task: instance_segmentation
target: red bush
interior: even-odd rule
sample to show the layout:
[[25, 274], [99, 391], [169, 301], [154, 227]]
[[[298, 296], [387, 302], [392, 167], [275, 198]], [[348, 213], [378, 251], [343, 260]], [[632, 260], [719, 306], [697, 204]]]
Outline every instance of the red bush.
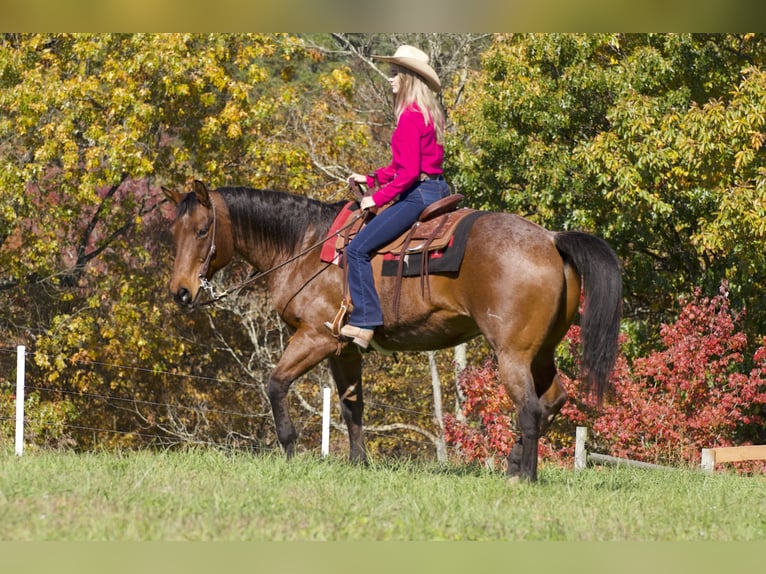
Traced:
[[747, 343], [746, 336], [735, 328], [739, 316], [731, 311], [725, 283], [719, 295], [712, 298], [702, 297], [698, 289], [691, 301], [685, 303], [677, 322], [663, 326], [661, 332], [663, 349], [634, 361], [629, 371], [617, 372], [613, 380], [617, 395], [593, 425], [593, 429], [614, 455], [645, 460], [698, 463], [701, 448], [734, 445], [747, 431], [746, 427], [762, 425], [761, 407], [766, 403], [766, 380], [764, 374], [766, 351], [763, 345], [753, 355], [754, 366], [748, 374], [744, 372], [744, 353]]
[[461, 421], [448, 413], [444, 418], [445, 439], [448, 444], [456, 445], [463, 458], [469, 462], [476, 461], [484, 462], [496, 455], [505, 456], [509, 453], [515, 439], [513, 434], [512, 405], [505, 389], [499, 379], [495, 365], [489, 360], [481, 367], [468, 367], [462, 373], [458, 382], [465, 398], [462, 409], [465, 421]]
[[[719, 294], [712, 298], [702, 297], [699, 290], [684, 304], [677, 322], [661, 327], [661, 349], [629, 362], [621, 353], [612, 376], [614, 393], [599, 412], [582, 398], [578, 381], [561, 376], [571, 399], [561, 411], [560, 420], [541, 443], [540, 454], [555, 458], [565, 454], [571, 457], [574, 426], [591, 424], [594, 441], [601, 451], [617, 456], [653, 462], [699, 464], [701, 448], [748, 443], [745, 437], [757, 436], [763, 427], [766, 410], [766, 345], [762, 344], [751, 357], [753, 365], [748, 373], [745, 363], [746, 336], [737, 330], [739, 315], [731, 310], [725, 282]], [[460, 382], [466, 401], [463, 409], [466, 423], [449, 416], [446, 422], [446, 439], [468, 460], [485, 460], [491, 456], [508, 454], [514, 438], [510, 415], [511, 405], [492, 365], [488, 363], [479, 369], [466, 370]], [[576, 368], [580, 328], [572, 326], [567, 337]], [[570, 439], [562, 440], [562, 432]]]

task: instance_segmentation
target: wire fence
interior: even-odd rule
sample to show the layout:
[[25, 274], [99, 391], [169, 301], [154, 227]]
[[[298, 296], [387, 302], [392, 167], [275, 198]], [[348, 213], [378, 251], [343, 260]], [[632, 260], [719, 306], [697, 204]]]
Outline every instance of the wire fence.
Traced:
[[[122, 407], [134, 410], [141, 407], [178, 412], [185, 411], [191, 413], [251, 420], [269, 418], [269, 424], [273, 424], [270, 413], [258, 413], [208, 406], [194, 405], [126, 397], [104, 393], [69, 389], [49, 383], [44, 386], [25, 380], [24, 385], [27, 400], [31, 393], [37, 393], [39, 397], [53, 401], [58, 396], [103, 402], [116, 410]], [[113, 369], [126, 373], [140, 373], [143, 377], [174, 378], [182, 381], [251, 388], [257, 391], [259, 384], [228, 379], [153, 369], [138, 365], [114, 364], [101, 361], [78, 360], [78, 366]], [[140, 425], [130, 429], [119, 429], [89, 424], [76, 424], [70, 421], [59, 423], [60, 427], [76, 433], [86, 433], [129, 436], [145, 440], [159, 446], [195, 442], [211, 444], [209, 440], [197, 440], [192, 436], [181, 437], [164, 435], [159, 432], [149, 432]], [[420, 410], [383, 403], [365, 398], [365, 412], [377, 410], [401, 413], [417, 418], [428, 417], [433, 414]], [[19, 353], [19, 348], [0, 347], [0, 382], [6, 377], [7, 385], [12, 388], [10, 381], [16, 368], [13, 364]], [[322, 428], [322, 405], [310, 405], [309, 417], [300, 417], [303, 430]], [[432, 440], [421, 440], [401, 431], [396, 436], [396, 440], [421, 449], [430, 449], [434, 447]], [[345, 424], [339, 421], [339, 410], [337, 409], [331, 426], [345, 435]], [[16, 417], [0, 412], [0, 424], [16, 421]], [[29, 361], [41, 353], [24, 349], [24, 360]], [[266, 447], [250, 444], [248, 450], [274, 450], [275, 446]], [[374, 426], [366, 429], [368, 436], [377, 436]], [[26, 417], [23, 421], [23, 429], [27, 429], [30, 422]], [[338, 403], [337, 393], [333, 388], [333, 402]], [[215, 445], [225, 447], [225, 443]]]

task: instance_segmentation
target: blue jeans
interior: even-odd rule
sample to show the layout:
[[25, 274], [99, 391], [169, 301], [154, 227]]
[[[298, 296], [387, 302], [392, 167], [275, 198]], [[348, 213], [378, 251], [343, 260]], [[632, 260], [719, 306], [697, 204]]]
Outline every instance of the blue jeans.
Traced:
[[383, 317], [379, 299], [374, 283], [371, 260], [376, 251], [398, 237], [412, 226], [426, 206], [450, 194], [446, 181], [442, 180], [424, 180], [401, 195], [399, 200], [371, 219], [354, 238], [346, 248], [348, 270], [349, 290], [353, 308], [349, 316], [349, 325], [365, 328], [373, 328], [383, 324]]

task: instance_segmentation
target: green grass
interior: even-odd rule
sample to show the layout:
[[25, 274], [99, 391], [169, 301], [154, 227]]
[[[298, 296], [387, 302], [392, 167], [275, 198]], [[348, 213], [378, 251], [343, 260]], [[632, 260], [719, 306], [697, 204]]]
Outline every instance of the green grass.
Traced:
[[766, 540], [766, 479], [719, 472], [713, 475], [694, 470], [653, 471], [625, 468], [591, 468], [577, 473], [567, 468], [543, 465], [538, 484], [510, 484], [502, 474], [462, 467], [383, 462], [364, 467], [352, 466], [344, 460], [300, 456], [288, 463], [279, 455], [253, 456], [209, 450], [105, 453], [26, 453], [22, 458], [9, 453], [0, 453], [0, 540], [7, 541], [418, 541], [448, 540], [453, 541], [752, 541]]

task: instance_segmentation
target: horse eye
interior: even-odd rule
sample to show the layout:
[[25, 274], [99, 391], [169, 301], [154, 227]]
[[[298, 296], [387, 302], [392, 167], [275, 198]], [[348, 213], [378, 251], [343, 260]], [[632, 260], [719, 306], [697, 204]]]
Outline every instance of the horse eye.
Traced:
[[207, 235], [209, 231], [209, 227], [207, 226], [205, 226], [198, 231], [197, 236], [199, 238], [203, 238]]

